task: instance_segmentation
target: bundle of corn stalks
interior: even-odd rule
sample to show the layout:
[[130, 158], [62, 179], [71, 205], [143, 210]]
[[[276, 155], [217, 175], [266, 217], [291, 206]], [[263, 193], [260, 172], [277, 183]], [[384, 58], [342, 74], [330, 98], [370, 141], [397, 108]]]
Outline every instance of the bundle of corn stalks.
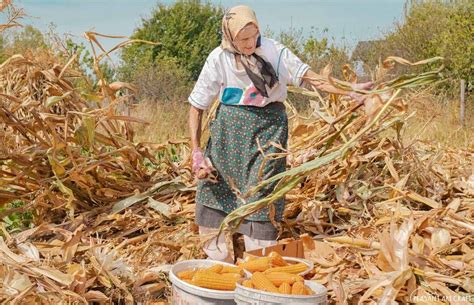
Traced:
[[[164, 144], [134, 143], [130, 122], [144, 121], [122, 115], [118, 110], [132, 96], [123, 93], [134, 89], [127, 84], [119, 82], [108, 84], [101, 78], [98, 92], [83, 92], [74, 84], [83, 75], [73, 69], [77, 55], [62, 62], [52, 51], [36, 50], [23, 54], [13, 56], [0, 65], [0, 219], [6, 219], [0, 225], [0, 301], [22, 304], [48, 304], [52, 303], [104, 301], [133, 303], [145, 299], [153, 292], [158, 297], [166, 292], [167, 282], [162, 271], [152, 272], [149, 266], [174, 261], [183, 253], [188, 257], [197, 256], [194, 235], [187, 227], [192, 220], [194, 189], [189, 168], [178, 164], [178, 160], [187, 160], [189, 149], [184, 141]], [[8, 216], [31, 212], [33, 218], [32, 229], [16, 234], [6, 228]], [[85, 35], [100, 48], [97, 39], [100, 34], [90, 32]], [[96, 55], [96, 66], [110, 51]], [[134, 41], [126, 41], [118, 46], [122, 46]]]
[[[30, 210], [33, 215], [33, 227], [18, 233], [7, 230], [5, 221], [0, 224], [0, 301], [18, 304], [82, 303], [97, 302], [133, 304], [166, 303], [169, 292], [168, 272], [170, 265], [178, 260], [203, 257], [194, 225], [194, 183], [190, 171], [189, 148], [185, 140], [158, 145], [134, 142], [130, 123], [142, 121], [122, 115], [117, 109], [131, 96], [116, 94], [133, 88], [123, 83], [107, 84], [102, 78], [98, 93], [83, 93], [73, 84], [81, 74], [73, 69], [74, 57], [62, 63], [49, 51], [12, 56], [0, 67], [0, 218]], [[296, 238], [305, 233], [305, 253], [316, 265], [312, 278], [328, 287], [331, 303], [369, 303], [388, 304], [437, 299], [463, 305], [473, 291], [474, 254], [472, 247], [474, 192], [474, 150], [441, 149], [428, 143], [405, 143], [401, 138], [411, 94], [401, 96], [399, 90], [437, 80], [439, 70], [418, 75], [406, 75], [389, 81], [385, 74], [393, 63], [412, 64], [393, 56], [380, 65], [377, 75], [377, 88], [370, 92], [360, 91], [370, 99], [362, 104], [340, 96], [326, 96], [305, 90], [299, 93], [311, 96], [313, 113], [304, 118], [287, 102], [292, 127], [288, 152], [267, 158], [287, 156], [289, 163], [288, 171], [273, 179], [280, 181], [275, 193], [263, 201], [251, 204], [229, 216], [224, 225], [231, 229], [248, 214], [270, 204], [276, 198], [285, 195], [288, 201], [280, 237]], [[347, 81], [355, 81], [355, 74], [346, 66]], [[89, 40], [97, 45], [97, 33], [86, 33]], [[104, 50], [96, 55], [96, 64], [109, 53]], [[330, 70], [321, 72], [330, 82]], [[19, 207], [10, 207], [12, 202], [23, 202]], [[256, 189], [271, 181], [266, 180], [257, 185]]]

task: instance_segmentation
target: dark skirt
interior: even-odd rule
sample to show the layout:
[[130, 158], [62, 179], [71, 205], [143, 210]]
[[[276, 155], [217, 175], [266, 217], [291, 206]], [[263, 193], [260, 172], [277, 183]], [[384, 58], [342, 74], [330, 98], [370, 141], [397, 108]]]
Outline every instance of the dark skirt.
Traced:
[[[209, 157], [217, 172], [217, 183], [205, 180], [199, 181], [197, 186], [196, 201], [196, 224], [203, 226], [217, 228], [225, 216], [244, 204], [254, 202], [268, 196], [274, 189], [276, 182], [269, 185], [250, 197], [245, 197], [246, 193], [259, 183], [259, 172], [263, 159], [262, 153], [259, 149], [259, 144], [264, 154], [281, 152], [280, 149], [269, 144], [271, 141], [286, 149], [288, 137], [288, 121], [284, 104], [279, 102], [273, 102], [264, 107], [219, 105], [216, 114], [216, 118], [211, 123], [210, 128], [211, 134], [205, 150], [205, 156]], [[253, 238], [262, 239], [275, 239], [276, 231], [269, 218], [269, 209], [265, 208], [247, 218], [238, 231]], [[286, 157], [266, 161], [262, 171], [261, 179], [264, 180], [284, 171], [286, 167]], [[284, 208], [284, 198], [281, 198], [273, 203], [276, 211], [275, 220], [280, 221], [282, 217]], [[244, 200], [239, 199], [235, 194], [231, 185], [243, 196]]]

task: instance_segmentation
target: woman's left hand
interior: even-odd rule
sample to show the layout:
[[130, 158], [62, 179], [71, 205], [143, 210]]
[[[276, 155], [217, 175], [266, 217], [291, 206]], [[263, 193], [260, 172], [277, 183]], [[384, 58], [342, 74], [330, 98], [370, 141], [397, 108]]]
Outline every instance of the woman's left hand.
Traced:
[[192, 169], [194, 173], [198, 179], [205, 179], [212, 175], [212, 172], [215, 170], [209, 158], [205, 157], [204, 156], [201, 150], [202, 149], [197, 148], [192, 151]]

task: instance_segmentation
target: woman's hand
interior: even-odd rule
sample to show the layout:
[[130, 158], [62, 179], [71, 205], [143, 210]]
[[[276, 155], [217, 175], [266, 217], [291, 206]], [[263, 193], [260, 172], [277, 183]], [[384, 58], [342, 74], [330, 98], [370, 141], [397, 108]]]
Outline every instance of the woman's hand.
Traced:
[[[356, 100], [361, 102], [365, 99], [364, 95], [354, 91], [365, 90], [369, 90], [373, 88], [374, 84], [372, 81], [361, 83], [351, 83], [344, 81], [338, 80], [333, 78], [333, 81], [342, 85], [347, 88], [345, 89], [338, 88], [332, 85], [327, 78], [312, 71], [313, 70], [309, 70], [304, 74], [303, 79], [304, 81], [310, 84], [315, 88], [329, 93], [344, 95], [348, 95], [352, 98]], [[352, 89], [352, 91], [349, 90]]]
[[367, 97], [367, 95], [365, 95], [355, 92], [355, 90], [371, 90], [375, 84], [371, 81], [368, 82], [351, 84], [351, 86], [354, 91], [352, 91], [347, 95], [349, 96], [353, 99], [357, 101], [359, 103], [363, 103], [366, 101]]
[[212, 175], [213, 171], [215, 171], [215, 170], [209, 158], [205, 158], [200, 148], [197, 148], [192, 151], [192, 170], [198, 179], [205, 179]]
[[371, 81], [368, 82], [352, 84], [352, 89], [355, 90], [371, 90], [375, 84]]

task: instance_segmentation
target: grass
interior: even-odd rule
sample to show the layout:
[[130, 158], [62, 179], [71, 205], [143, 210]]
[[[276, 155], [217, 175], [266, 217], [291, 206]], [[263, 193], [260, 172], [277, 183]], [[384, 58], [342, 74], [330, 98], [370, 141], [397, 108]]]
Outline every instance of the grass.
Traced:
[[472, 99], [466, 101], [467, 107], [465, 117], [465, 123], [462, 127], [459, 120], [459, 113], [460, 103], [458, 99], [448, 99], [431, 95], [422, 93], [412, 98], [409, 104], [409, 112], [414, 114], [409, 120], [403, 134], [403, 139], [410, 142], [416, 139], [429, 142], [448, 146], [461, 148], [474, 147], [474, 104]]
[[[462, 148], [474, 146], [474, 104], [472, 99], [466, 101], [467, 107], [466, 111], [465, 126], [461, 126], [459, 122], [459, 100], [448, 99], [428, 93], [422, 92], [411, 97], [409, 103], [409, 113], [414, 113], [404, 130], [403, 139], [408, 142], [415, 140], [421, 140], [443, 145]], [[189, 105], [185, 102], [172, 102], [168, 103], [147, 101], [138, 105], [131, 111], [131, 115], [147, 120], [150, 125], [136, 125], [136, 141], [146, 141], [158, 143], [163, 143], [169, 140], [183, 139], [189, 137], [187, 121], [188, 117]], [[299, 106], [302, 114], [306, 113], [300, 104]]]
[[163, 143], [169, 140], [176, 140], [185, 138], [189, 136], [188, 125], [188, 120], [189, 104], [185, 102], [164, 102], [144, 101], [133, 108], [130, 112], [131, 116], [143, 119], [149, 122], [149, 125], [135, 124], [134, 128], [136, 132], [136, 136], [135, 141], [161, 143]]
[[[4, 227], [9, 233], [18, 232], [22, 231], [31, 227], [32, 227], [33, 215], [31, 211], [25, 212], [16, 212], [8, 216], [4, 217], [1, 221], [1, 223]], [[7, 210], [11, 208], [17, 208], [22, 206], [26, 203], [20, 200], [16, 200], [0, 208], [0, 212]], [[4, 234], [0, 229], [0, 237]]]

